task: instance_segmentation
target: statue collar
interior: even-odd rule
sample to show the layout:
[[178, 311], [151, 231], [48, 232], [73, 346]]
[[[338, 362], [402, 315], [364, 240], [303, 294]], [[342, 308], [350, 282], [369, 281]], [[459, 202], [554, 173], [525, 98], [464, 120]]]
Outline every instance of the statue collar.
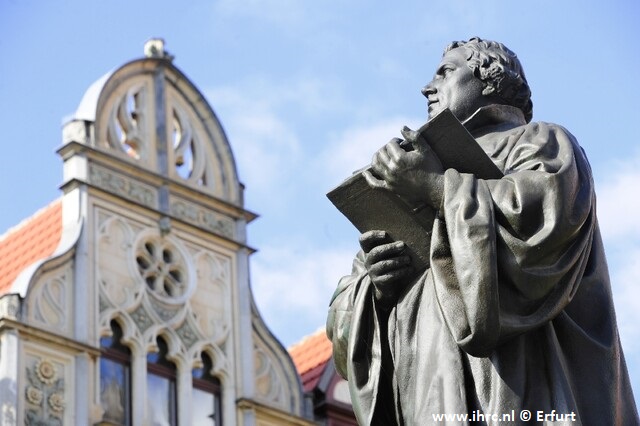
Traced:
[[485, 106], [480, 108], [472, 115], [462, 123], [475, 137], [479, 133], [485, 134], [491, 131], [505, 130], [527, 124], [523, 112], [518, 108], [507, 105], [494, 104], [494, 105]]

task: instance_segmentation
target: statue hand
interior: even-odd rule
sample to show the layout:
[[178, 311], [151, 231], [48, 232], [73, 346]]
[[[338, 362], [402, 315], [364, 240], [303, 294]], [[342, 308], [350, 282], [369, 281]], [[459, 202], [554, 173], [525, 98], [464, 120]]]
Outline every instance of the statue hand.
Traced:
[[418, 208], [427, 204], [437, 209], [441, 206], [444, 183], [444, 171], [440, 161], [425, 141], [420, 140], [420, 134], [405, 127], [401, 133], [414, 149], [407, 152], [399, 145], [400, 139], [394, 138], [374, 155], [371, 165], [373, 173], [367, 171], [363, 173], [365, 178], [371, 187], [389, 190], [397, 194], [407, 202], [412, 208]]
[[373, 231], [369, 231], [361, 235], [360, 239], [360, 243], [365, 255], [365, 267], [374, 286], [376, 299], [381, 302], [384, 307], [388, 307], [396, 301], [399, 294], [406, 284], [409, 277], [413, 270], [410, 257], [405, 252], [406, 246], [404, 242], [400, 241], [393, 242], [386, 232], [377, 230]]

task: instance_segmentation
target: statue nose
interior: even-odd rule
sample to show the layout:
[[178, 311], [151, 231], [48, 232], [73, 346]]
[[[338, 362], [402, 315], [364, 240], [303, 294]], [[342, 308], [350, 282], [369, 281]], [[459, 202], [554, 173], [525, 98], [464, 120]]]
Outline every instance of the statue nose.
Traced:
[[426, 97], [427, 97], [431, 94], [435, 94], [436, 93], [436, 89], [430, 84], [428, 84], [421, 89], [421, 93]]

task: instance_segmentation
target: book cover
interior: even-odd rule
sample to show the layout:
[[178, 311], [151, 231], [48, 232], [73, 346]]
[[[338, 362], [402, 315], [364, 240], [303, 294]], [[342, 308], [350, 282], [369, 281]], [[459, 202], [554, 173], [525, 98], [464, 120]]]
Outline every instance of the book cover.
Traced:
[[[404, 241], [416, 272], [421, 272], [429, 266], [429, 255], [431, 234], [436, 212], [428, 207], [416, 212], [395, 194], [385, 189], [370, 188], [360, 170], [326, 195], [329, 199], [351, 222], [362, 233], [372, 230], [385, 230], [394, 241]], [[463, 173], [471, 173], [481, 179], [498, 179], [502, 177], [502, 173], [461, 123], [449, 110], [445, 109], [422, 126], [418, 131], [440, 160], [445, 170], [451, 168]]]

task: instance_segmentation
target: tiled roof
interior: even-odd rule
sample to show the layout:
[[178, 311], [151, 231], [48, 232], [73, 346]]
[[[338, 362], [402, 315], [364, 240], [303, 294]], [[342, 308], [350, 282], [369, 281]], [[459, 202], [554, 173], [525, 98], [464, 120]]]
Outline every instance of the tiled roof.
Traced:
[[4, 235], [0, 236], [0, 295], [7, 293], [20, 272], [30, 265], [53, 254], [60, 241], [62, 232], [62, 209], [61, 200], [56, 200], [16, 226], [8, 230]]
[[289, 348], [289, 352], [302, 379], [304, 390], [308, 392], [315, 388], [326, 366], [332, 355], [332, 344], [327, 337], [324, 329], [321, 329], [313, 334], [306, 337], [300, 342], [293, 345]]

